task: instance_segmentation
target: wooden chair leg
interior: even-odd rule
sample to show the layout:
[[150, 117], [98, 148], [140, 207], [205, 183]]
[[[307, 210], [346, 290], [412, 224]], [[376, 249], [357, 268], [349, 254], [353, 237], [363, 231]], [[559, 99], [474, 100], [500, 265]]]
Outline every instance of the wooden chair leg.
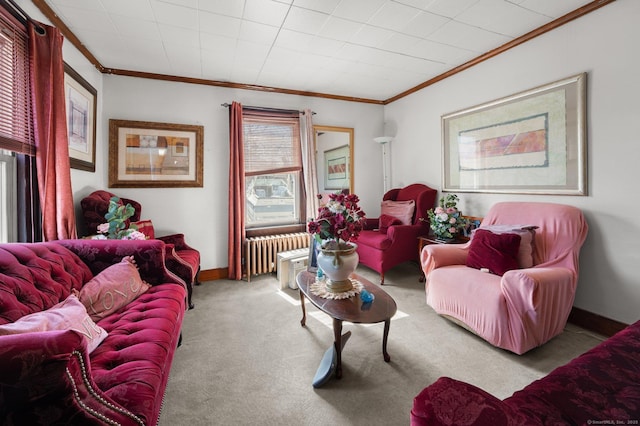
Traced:
[[384, 285], [384, 272], [383, 272], [381, 273], [380, 274], [380, 285]]

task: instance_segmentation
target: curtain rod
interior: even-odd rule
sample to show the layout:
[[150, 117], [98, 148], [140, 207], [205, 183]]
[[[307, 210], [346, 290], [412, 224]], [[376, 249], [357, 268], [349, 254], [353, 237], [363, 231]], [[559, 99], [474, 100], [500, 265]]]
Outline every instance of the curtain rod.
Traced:
[[[260, 111], [275, 112], [293, 112], [300, 113], [304, 114], [305, 112], [304, 111], [273, 108], [268, 107], [248, 106], [243, 105], [243, 108]], [[232, 105], [228, 103], [224, 103], [220, 105], [227, 108], [231, 106]], [[313, 111], [312, 112], [312, 116], [313, 115], [317, 114]]]
[[41, 26], [39, 22], [33, 19], [13, 0], [0, 0], [0, 4], [11, 7], [15, 13], [11, 13], [18, 19], [24, 22], [25, 25], [28, 20], [34, 25], [36, 29], [39, 34], [45, 34], [45, 29]]

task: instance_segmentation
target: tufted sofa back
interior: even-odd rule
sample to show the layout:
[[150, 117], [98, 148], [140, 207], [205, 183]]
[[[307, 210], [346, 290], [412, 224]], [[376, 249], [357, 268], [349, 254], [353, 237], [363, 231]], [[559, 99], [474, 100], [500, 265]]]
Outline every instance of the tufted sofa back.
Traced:
[[79, 290], [85, 282], [89, 281], [94, 276], [87, 265], [76, 255], [68, 249], [56, 243], [18, 244], [0, 244], [0, 324], [14, 322], [25, 315], [48, 309], [67, 298], [73, 289]]

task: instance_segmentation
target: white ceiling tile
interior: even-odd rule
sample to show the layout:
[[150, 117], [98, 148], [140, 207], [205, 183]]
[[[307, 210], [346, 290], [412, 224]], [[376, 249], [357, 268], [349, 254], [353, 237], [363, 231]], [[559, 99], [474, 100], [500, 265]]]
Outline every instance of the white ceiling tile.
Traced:
[[418, 57], [441, 63], [450, 65], [462, 63], [471, 58], [478, 55], [477, 53], [472, 51], [428, 40], [422, 40], [416, 44], [410, 52], [412, 56]]
[[154, 40], [161, 40], [160, 33], [156, 22], [123, 16], [117, 15], [113, 15], [111, 19], [117, 30], [120, 35], [127, 38], [131, 37], [134, 38], [142, 38]]
[[56, 0], [56, 6], [61, 7], [69, 7], [89, 10], [100, 11], [104, 11], [105, 9], [101, 1], [99, 0]]
[[149, 0], [139, 0], [135, 1], [127, 0], [103, 0], [104, 9], [108, 11], [111, 15], [120, 16], [125, 16], [131, 18], [136, 18], [150, 21], [154, 21], [154, 14]]
[[160, 33], [164, 44], [174, 44], [187, 46], [200, 47], [200, 33], [196, 30], [172, 26], [163, 24], [159, 24]]
[[294, 6], [316, 11], [328, 14], [332, 13], [341, 0], [294, 0], [293, 3]]
[[324, 56], [334, 56], [335, 52], [339, 51], [341, 47], [345, 44], [345, 42], [326, 38], [317, 36], [313, 38], [309, 47], [312, 52], [317, 55]]
[[413, 46], [417, 44], [421, 39], [411, 36], [399, 33], [396, 33], [391, 37], [381, 44], [380, 44], [379, 48], [384, 50], [396, 52], [404, 54], [408, 54], [412, 50]]
[[415, 8], [392, 2], [387, 2], [374, 14], [368, 22], [369, 24], [396, 31], [400, 31], [405, 27], [407, 22], [415, 18], [420, 12], [420, 11]]
[[322, 29], [320, 30], [319, 35], [337, 40], [350, 40], [355, 34], [359, 32], [363, 25], [363, 24], [337, 17], [328, 17]]
[[269, 45], [270, 46], [274, 43], [279, 31], [278, 27], [247, 21], [243, 21], [241, 27], [239, 37], [240, 40]]
[[60, 10], [63, 15], [68, 21], [73, 23], [69, 27], [73, 30], [79, 31], [86, 30], [109, 33], [115, 33], [116, 29], [108, 15], [94, 10], [82, 9], [71, 7], [61, 7]]
[[394, 0], [398, 3], [416, 8], [423, 10], [426, 10], [436, 2], [436, 0]]
[[186, 7], [194, 9], [198, 9], [198, 0], [158, 0], [158, 1], [174, 5], [177, 5], [182, 7]]
[[364, 25], [349, 41], [354, 44], [365, 46], [374, 47], [378, 46], [395, 34], [394, 32], [382, 28], [376, 27], [369, 25]]
[[296, 7], [292, 7], [288, 14], [284, 23], [283, 28], [304, 33], [315, 35], [319, 33], [329, 18], [329, 15], [322, 13]]
[[302, 52], [309, 51], [311, 45], [314, 39], [313, 35], [301, 33], [284, 29], [280, 31], [274, 44], [274, 47], [286, 49], [297, 52]]
[[544, 24], [548, 19], [544, 16], [503, 0], [481, 0], [456, 17], [456, 21], [479, 27], [488, 30], [515, 37], [525, 33]]
[[339, 5], [335, 9], [332, 15], [362, 23], [368, 22], [387, 0], [342, 0]]
[[403, 33], [422, 38], [426, 38], [431, 34], [451, 20], [445, 17], [426, 12], [421, 12], [412, 19], [408, 23], [401, 31]]
[[555, 0], [524, 0], [519, 4], [523, 7], [528, 9], [545, 15], [553, 18], [557, 18], [583, 6], [587, 3], [583, 0], [565, 0], [561, 1]]
[[242, 18], [244, 10], [244, 1], [234, 0], [202, 0], [199, 4], [200, 11], [204, 11], [213, 12], [217, 14], [239, 18]]
[[509, 42], [511, 38], [473, 26], [454, 21], [451, 21], [430, 36], [429, 40], [479, 53], [483, 53], [495, 47]]
[[290, 6], [283, 3], [267, 0], [246, 0], [243, 18], [252, 21], [275, 26], [280, 27], [288, 13]]
[[201, 11], [198, 16], [199, 20], [199, 29], [204, 32], [213, 34], [217, 34], [235, 38], [239, 35], [242, 22], [242, 20], [238, 18]]
[[451, 18], [453, 18], [457, 16], [468, 8], [477, 3], [480, 0], [437, 0], [429, 6], [428, 6], [427, 10], [432, 13]]
[[183, 7], [155, 0], [151, 0], [151, 4], [155, 17], [158, 22], [174, 26], [186, 28], [198, 28], [198, 15], [197, 10], [191, 8]]

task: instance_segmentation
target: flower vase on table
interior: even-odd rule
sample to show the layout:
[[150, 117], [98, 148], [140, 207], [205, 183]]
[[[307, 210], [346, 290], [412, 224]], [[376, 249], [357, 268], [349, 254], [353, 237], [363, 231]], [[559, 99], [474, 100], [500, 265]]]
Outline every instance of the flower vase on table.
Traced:
[[350, 291], [353, 287], [350, 276], [355, 270], [359, 261], [359, 257], [356, 251], [357, 247], [353, 242], [357, 239], [365, 221], [365, 214], [358, 206], [358, 197], [354, 194], [347, 194], [337, 193], [329, 195], [329, 201], [319, 208], [317, 218], [312, 220], [308, 223], [308, 230], [320, 244], [320, 248], [317, 260], [319, 266], [327, 277], [326, 287], [329, 292], [338, 293]]
[[429, 219], [430, 226], [438, 242], [449, 243], [456, 241], [462, 235], [464, 228], [468, 225], [467, 221], [457, 207], [458, 196], [454, 194], [448, 194], [439, 200], [439, 205], [434, 209], [429, 210], [427, 213]]

